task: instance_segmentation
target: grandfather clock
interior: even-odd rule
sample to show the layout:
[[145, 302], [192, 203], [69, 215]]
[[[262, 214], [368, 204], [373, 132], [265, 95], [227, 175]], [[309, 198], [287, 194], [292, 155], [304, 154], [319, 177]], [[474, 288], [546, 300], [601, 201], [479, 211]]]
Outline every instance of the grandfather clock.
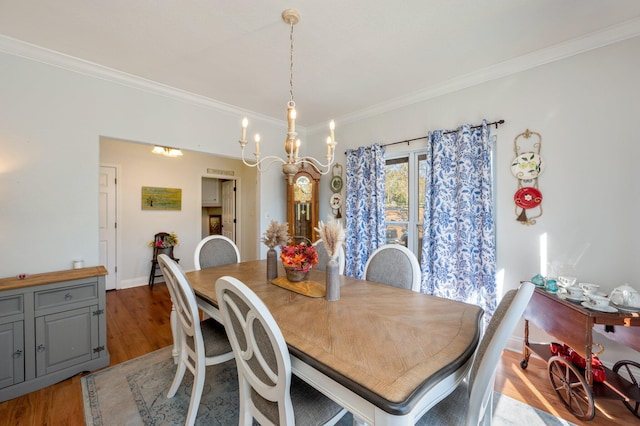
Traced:
[[287, 219], [289, 227], [289, 234], [296, 243], [303, 242], [305, 238], [314, 243], [318, 238], [315, 229], [318, 225], [319, 218], [318, 191], [318, 183], [321, 175], [317, 169], [308, 163], [303, 163], [299, 170], [293, 177], [293, 184], [289, 185], [287, 181]]

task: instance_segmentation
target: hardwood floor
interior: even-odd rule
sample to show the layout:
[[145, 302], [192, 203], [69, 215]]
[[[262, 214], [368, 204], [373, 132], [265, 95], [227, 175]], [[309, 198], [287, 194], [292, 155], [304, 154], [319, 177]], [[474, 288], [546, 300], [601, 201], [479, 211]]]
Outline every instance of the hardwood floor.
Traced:
[[[163, 283], [158, 283], [151, 289], [146, 286], [123, 290], [107, 292], [107, 324], [108, 344], [112, 366], [169, 345], [172, 341], [169, 320], [171, 304], [167, 289]], [[619, 401], [595, 401], [598, 409], [595, 419], [588, 422], [581, 422], [568, 412], [549, 385], [545, 363], [532, 358], [527, 369], [523, 371], [519, 365], [521, 354], [505, 350], [498, 368], [495, 390], [579, 425], [599, 426], [622, 425], [639, 425], [640, 421]], [[0, 403], [0, 425], [83, 425], [84, 420], [80, 374], [62, 382], [38, 391]]]

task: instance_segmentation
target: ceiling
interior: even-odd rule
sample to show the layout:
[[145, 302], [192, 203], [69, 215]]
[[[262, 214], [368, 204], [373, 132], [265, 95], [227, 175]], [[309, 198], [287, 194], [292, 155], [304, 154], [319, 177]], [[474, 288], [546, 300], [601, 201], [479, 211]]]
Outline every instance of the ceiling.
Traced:
[[640, 0], [405, 0], [401, 1], [379, 0], [264, 0], [260, 1], [238, 0], [67, 0], [54, 2], [47, 0], [0, 0], [0, 34], [77, 58], [277, 119], [284, 119], [286, 104], [289, 99], [289, 27], [281, 19], [282, 10], [293, 8], [300, 12], [301, 19], [294, 31], [294, 93], [297, 104], [299, 124], [310, 126], [388, 104], [408, 103], [419, 93], [439, 93], [449, 87], [497, 75], [500, 67], [533, 66], [553, 58], [548, 52], [565, 56], [640, 34]]

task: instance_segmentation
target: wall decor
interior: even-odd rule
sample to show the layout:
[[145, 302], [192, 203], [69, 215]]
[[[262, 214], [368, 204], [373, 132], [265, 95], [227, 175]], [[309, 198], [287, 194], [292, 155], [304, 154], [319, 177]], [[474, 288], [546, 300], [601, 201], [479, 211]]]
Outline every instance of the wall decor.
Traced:
[[152, 187], [142, 186], [141, 203], [142, 210], [181, 210], [181, 188], [174, 188]]
[[341, 192], [343, 188], [343, 178], [342, 180], [343, 167], [340, 163], [336, 163], [332, 169], [332, 177], [329, 183], [331, 188], [332, 192], [329, 202], [333, 214], [336, 219], [342, 218], [340, 208], [342, 205], [343, 198]]
[[[542, 214], [542, 194], [538, 188], [538, 178], [544, 169], [544, 161], [540, 154], [541, 146], [541, 134], [527, 130], [514, 138], [514, 147], [515, 157], [511, 164], [511, 172], [518, 181], [518, 185], [514, 197], [516, 220], [525, 225], [534, 225], [536, 221]], [[518, 138], [530, 139], [533, 135], [537, 136], [537, 141], [532, 144], [532, 149], [524, 152], [518, 144]], [[528, 216], [526, 211], [531, 209], [538, 209], [537, 214], [533, 216]]]
[[209, 235], [221, 235], [222, 233], [221, 215], [209, 215]]

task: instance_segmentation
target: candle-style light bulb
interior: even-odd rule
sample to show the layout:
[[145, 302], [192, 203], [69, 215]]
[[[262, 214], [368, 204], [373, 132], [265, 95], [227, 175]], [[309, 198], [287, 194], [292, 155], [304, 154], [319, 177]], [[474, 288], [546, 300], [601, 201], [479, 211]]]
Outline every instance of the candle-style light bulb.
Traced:
[[248, 121], [247, 117], [244, 117], [242, 121], [242, 135], [241, 140], [244, 141], [246, 140], [246, 130], [248, 125]]
[[260, 153], [260, 146], [259, 148], [260, 140], [260, 135], [258, 134], [255, 135], [255, 139], [256, 149], [255, 154], [257, 157]]
[[335, 141], [334, 131], [335, 129], [335, 124], [334, 120], [331, 120], [329, 125], [330, 129], [330, 135], [332, 143], [334, 141]]
[[297, 116], [297, 112], [293, 106], [289, 106], [288, 111], [288, 132], [295, 132], [295, 121]]

